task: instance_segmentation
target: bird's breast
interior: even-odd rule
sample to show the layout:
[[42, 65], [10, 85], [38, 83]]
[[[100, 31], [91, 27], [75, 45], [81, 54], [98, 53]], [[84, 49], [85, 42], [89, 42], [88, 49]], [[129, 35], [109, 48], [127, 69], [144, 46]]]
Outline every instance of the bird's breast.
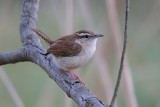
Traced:
[[96, 45], [94, 45], [80, 44], [82, 45], [82, 49], [80, 53], [78, 55], [69, 57], [55, 57], [56, 61], [57, 64], [64, 69], [75, 69], [87, 63], [90, 58], [92, 57], [95, 52], [96, 48]]

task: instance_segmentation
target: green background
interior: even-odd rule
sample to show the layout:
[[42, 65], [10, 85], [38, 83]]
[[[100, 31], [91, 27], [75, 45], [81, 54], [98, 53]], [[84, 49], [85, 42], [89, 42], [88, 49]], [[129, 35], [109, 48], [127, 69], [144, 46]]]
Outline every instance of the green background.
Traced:
[[[160, 8], [160, 4], [159, 0], [131, 0], [130, 5], [129, 23], [128, 30], [128, 42], [127, 51], [129, 63], [133, 79], [135, 92], [139, 107], [160, 107], [160, 85], [159, 80], [160, 82], [160, 13], [159, 15]], [[33, 63], [29, 62], [21, 62], [23, 63], [10, 64], [2, 66], [4, 69], [19, 95], [21, 99], [26, 107], [61, 107], [65, 106], [66, 95], [56, 84], [53, 80], [51, 80], [48, 76], [40, 67]], [[17, 0], [0, 0], [0, 52], [7, 52], [16, 50], [20, 48], [21, 44], [19, 32], [19, 25], [21, 12], [22, 2]], [[64, 6], [65, 4], [64, 0], [55, 3], [55, 0], [41, 0], [40, 3], [38, 21], [37, 27], [51, 38], [54, 40], [64, 35], [66, 26], [64, 21], [65, 19], [64, 11], [66, 7]], [[86, 84], [90, 91], [97, 95], [99, 99], [106, 103], [106, 100], [103, 94], [102, 88], [101, 88], [103, 84], [100, 81], [100, 76], [98, 76], [96, 61], [94, 56], [86, 65], [79, 69], [75, 71], [81, 78]], [[110, 40], [111, 36], [107, 26], [108, 26], [108, 19], [105, 2], [104, 0], [89, 0], [87, 1], [95, 26], [93, 27], [95, 31], [103, 34]], [[106, 50], [105, 57], [108, 63], [113, 81], [113, 86], [114, 86], [116, 79], [119, 66], [119, 63], [116, 59], [116, 55], [114, 47], [114, 42], [109, 41], [109, 46], [103, 46]], [[83, 16], [80, 11], [78, 0], [75, 0], [73, 4], [74, 7], [73, 12], [73, 32], [83, 29], [87, 29]], [[0, 80], [0, 107], [16, 107], [16, 106], [1, 79]], [[124, 8], [125, 10], [124, 0], [117, 0], [117, 7], [118, 11], [121, 34], [123, 34], [124, 24]], [[122, 84], [118, 96], [118, 107], [125, 107], [125, 96], [123, 92], [124, 88]], [[41, 42], [46, 49], [47, 46], [41, 38]], [[73, 102], [72, 106], [75, 107], [78, 106]], [[101, 39], [99, 44], [106, 41]], [[61, 23], [58, 23], [60, 19]]]

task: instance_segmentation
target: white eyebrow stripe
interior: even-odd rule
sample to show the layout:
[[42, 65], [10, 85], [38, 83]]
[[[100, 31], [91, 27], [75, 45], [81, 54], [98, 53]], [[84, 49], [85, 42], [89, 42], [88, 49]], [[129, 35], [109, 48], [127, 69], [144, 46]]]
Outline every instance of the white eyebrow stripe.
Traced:
[[90, 36], [92, 34], [88, 33], [76, 33], [77, 36], [83, 36], [87, 35]]

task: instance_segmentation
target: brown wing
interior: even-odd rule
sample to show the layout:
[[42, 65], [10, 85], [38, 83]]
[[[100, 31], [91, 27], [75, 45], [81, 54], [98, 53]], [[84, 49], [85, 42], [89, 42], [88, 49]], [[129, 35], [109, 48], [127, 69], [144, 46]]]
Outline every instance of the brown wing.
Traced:
[[81, 45], [77, 43], [69, 41], [70, 42], [63, 42], [63, 40], [59, 40], [57, 41], [53, 44], [51, 46], [47, 51], [49, 53], [51, 53], [58, 57], [62, 56], [65, 57], [75, 56], [79, 54], [82, 49]]

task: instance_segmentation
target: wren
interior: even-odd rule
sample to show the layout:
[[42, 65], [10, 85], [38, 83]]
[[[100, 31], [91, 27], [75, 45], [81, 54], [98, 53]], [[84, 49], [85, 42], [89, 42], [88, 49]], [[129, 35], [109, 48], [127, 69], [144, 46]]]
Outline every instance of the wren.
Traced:
[[85, 30], [81, 30], [72, 34], [65, 36], [62, 37], [54, 41], [52, 40], [40, 31], [34, 28], [32, 30], [35, 32], [49, 44], [51, 46], [47, 49], [47, 53], [52, 53], [57, 64], [57, 65], [61, 67], [63, 69], [60, 71], [65, 71], [69, 72], [80, 81], [80, 83], [84, 84], [84, 82], [82, 82], [78, 76], [71, 71], [73, 69], [75, 69], [87, 63], [88, 61], [93, 55], [95, 53], [96, 47], [97, 38], [99, 37], [103, 37], [105, 35], [100, 34], [96, 34], [90, 31]]

